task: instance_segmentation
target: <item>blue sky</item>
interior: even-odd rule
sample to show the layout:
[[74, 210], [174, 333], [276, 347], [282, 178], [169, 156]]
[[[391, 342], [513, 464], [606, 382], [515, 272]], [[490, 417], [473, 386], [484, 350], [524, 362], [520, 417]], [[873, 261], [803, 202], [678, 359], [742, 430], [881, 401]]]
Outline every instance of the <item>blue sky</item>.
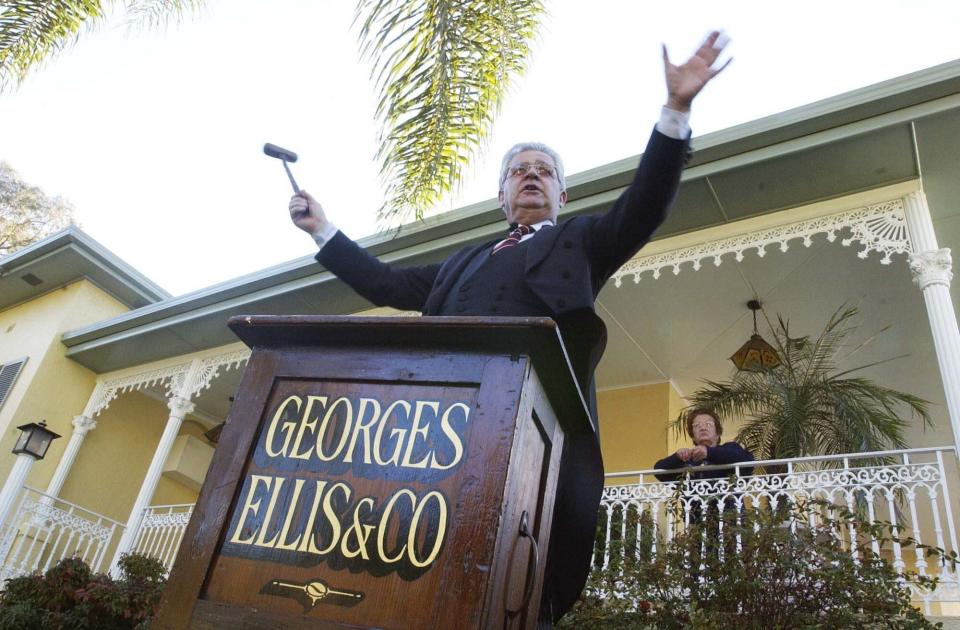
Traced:
[[[333, 220], [354, 238], [372, 233], [383, 192], [377, 178], [374, 96], [368, 68], [359, 63], [351, 0], [210, 0], [200, 15], [156, 33], [128, 33], [116, 20], [80, 37], [80, 41], [13, 91], [0, 94], [0, 155], [33, 184], [71, 200], [82, 228], [171, 293], [180, 294], [313, 253], [313, 242], [290, 224], [285, 207], [291, 190], [279, 163], [260, 153], [264, 141], [286, 146], [301, 155], [293, 168], [299, 184], [319, 198]], [[659, 47], [665, 41], [675, 61], [686, 58], [711, 28], [724, 28], [731, 38], [732, 65], [697, 99], [691, 120], [695, 136], [722, 129], [954, 59], [959, 52], [960, 3], [927, 1], [809, 2], [664, 3], [606, 0], [545, 0], [548, 12], [527, 73], [515, 81], [484, 152], [475, 159], [460, 190], [441, 203], [439, 211], [495, 197], [499, 156], [514, 142], [538, 139], [562, 153], [570, 174], [640, 153], [665, 97]]]

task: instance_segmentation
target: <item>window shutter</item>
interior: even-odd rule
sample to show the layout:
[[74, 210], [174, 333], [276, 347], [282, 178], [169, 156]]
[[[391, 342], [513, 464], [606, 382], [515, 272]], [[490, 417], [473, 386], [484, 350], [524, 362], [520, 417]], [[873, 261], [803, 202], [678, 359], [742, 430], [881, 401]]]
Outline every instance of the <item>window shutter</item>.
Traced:
[[12, 388], [15, 381], [22, 367], [26, 361], [26, 358], [0, 366], [0, 407], [2, 407], [8, 394]]

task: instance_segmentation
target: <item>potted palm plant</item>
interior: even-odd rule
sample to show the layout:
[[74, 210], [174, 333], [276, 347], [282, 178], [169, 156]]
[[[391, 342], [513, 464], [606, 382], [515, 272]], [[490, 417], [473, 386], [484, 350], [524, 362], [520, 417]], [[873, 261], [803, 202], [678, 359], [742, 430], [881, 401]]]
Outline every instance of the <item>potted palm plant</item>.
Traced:
[[[704, 385], [688, 397], [689, 406], [710, 408], [726, 418], [740, 418], [744, 421], [736, 440], [758, 459], [776, 459], [905, 448], [904, 431], [910, 418], [919, 418], [925, 428], [932, 425], [927, 400], [880, 385], [858, 374], [866, 369], [894, 359], [868, 363], [845, 369], [838, 368], [839, 354], [846, 349], [853, 353], [861, 346], [852, 346], [847, 339], [855, 328], [856, 307], [842, 306], [834, 312], [818, 337], [792, 336], [788, 322], [778, 315], [776, 326], [772, 326], [773, 345], [780, 357], [779, 365], [757, 371], [738, 371], [727, 381], [704, 381]], [[682, 413], [672, 424], [677, 433], [684, 431], [684, 417]]]

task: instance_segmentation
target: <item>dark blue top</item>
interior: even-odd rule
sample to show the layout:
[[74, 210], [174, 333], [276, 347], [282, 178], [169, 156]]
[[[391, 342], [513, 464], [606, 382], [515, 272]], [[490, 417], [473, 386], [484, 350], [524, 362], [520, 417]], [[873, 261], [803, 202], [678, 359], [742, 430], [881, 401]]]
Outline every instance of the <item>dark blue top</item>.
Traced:
[[[657, 469], [666, 470], [707, 465], [719, 465], [753, 461], [755, 456], [735, 442], [728, 442], [724, 444], [712, 447], [707, 447], [707, 458], [699, 462], [684, 462], [677, 457], [676, 453], [657, 461], [654, 467]], [[715, 479], [724, 478], [734, 473], [733, 468], [698, 472], [691, 472], [691, 479]], [[671, 473], [669, 474], [655, 474], [657, 479], [664, 482], [675, 481], [682, 477], [682, 473]], [[742, 467], [741, 476], [753, 475], [753, 467]]]

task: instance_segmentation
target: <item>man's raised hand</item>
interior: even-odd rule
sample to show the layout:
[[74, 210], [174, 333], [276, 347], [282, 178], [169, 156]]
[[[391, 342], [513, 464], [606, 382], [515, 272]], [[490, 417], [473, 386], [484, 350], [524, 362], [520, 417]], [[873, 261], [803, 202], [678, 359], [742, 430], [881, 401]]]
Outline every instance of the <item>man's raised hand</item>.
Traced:
[[308, 193], [302, 189], [300, 192], [292, 196], [289, 203], [289, 210], [292, 222], [299, 228], [312, 235], [317, 234], [327, 223], [327, 219], [321, 205]]
[[710, 34], [692, 57], [684, 64], [677, 66], [670, 62], [666, 46], [662, 45], [665, 76], [668, 93], [667, 107], [682, 112], [689, 111], [691, 102], [707, 83], [727, 66], [733, 58], [729, 59], [719, 68], [712, 67], [722, 52], [727, 41], [720, 31], [715, 31]]

